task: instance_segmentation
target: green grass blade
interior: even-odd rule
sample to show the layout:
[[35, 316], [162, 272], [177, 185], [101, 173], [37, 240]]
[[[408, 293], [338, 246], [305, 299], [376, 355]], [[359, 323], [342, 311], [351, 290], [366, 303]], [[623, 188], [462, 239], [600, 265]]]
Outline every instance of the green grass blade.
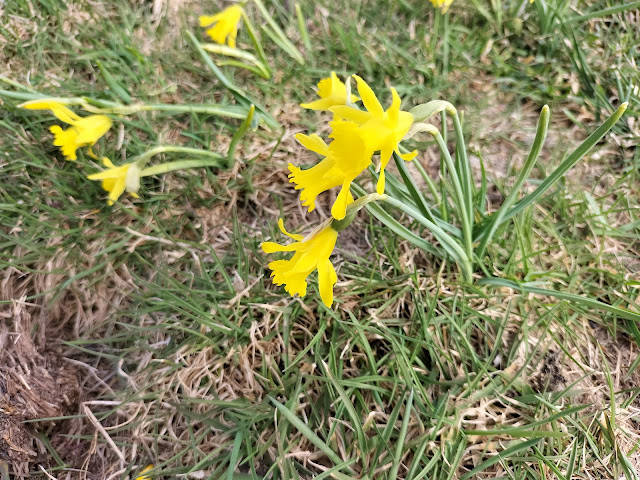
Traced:
[[495, 455], [483, 462], [475, 468], [461, 477], [461, 480], [466, 480], [474, 477], [478, 473], [484, 470], [498, 462], [507, 458], [523, 450], [526, 450], [535, 445], [541, 440], [537, 439], [532, 439], [511, 446]]
[[337, 454], [300, 419], [284, 405], [273, 398], [274, 397], [268, 397], [282, 415], [303, 435], [314, 445], [327, 455], [327, 457], [336, 464], [343, 464], [344, 462]]
[[414, 390], [412, 389], [409, 394], [403, 416], [403, 421], [399, 435], [396, 441], [396, 448], [392, 466], [388, 478], [393, 479], [397, 478], [398, 469], [400, 465], [400, 461], [405, 448], [405, 439], [407, 434], [409, 422], [411, 415], [412, 403], [413, 405]]
[[485, 278], [478, 281], [478, 284], [499, 287], [507, 287], [521, 292], [545, 295], [560, 299], [569, 301], [581, 305], [609, 312], [617, 316], [617, 317], [640, 322], [640, 314], [632, 311], [604, 303], [594, 299], [574, 294], [536, 287], [517, 283], [511, 280], [495, 278]]

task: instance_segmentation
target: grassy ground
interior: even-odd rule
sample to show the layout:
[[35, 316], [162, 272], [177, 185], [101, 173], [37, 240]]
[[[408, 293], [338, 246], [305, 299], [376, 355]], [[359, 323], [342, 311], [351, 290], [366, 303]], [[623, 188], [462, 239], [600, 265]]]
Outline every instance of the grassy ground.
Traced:
[[[316, 160], [295, 143], [294, 133], [314, 130], [322, 117], [296, 105], [313, 97], [313, 85], [332, 69], [342, 75], [357, 72], [380, 91], [394, 84], [407, 107], [435, 98], [447, 98], [463, 111], [477, 180], [482, 157], [490, 179], [489, 206], [496, 209], [515, 177], [533, 139], [538, 111], [547, 102], [554, 113], [549, 138], [529, 186], [533, 187], [623, 99], [631, 102], [628, 115], [545, 199], [501, 231], [487, 253], [493, 275], [529, 281], [638, 311], [639, 155], [637, 30], [640, 25], [639, 7], [617, 11], [618, 2], [456, 2], [445, 18], [424, 1], [332, 1], [300, 2], [313, 47], [306, 51], [288, 5], [268, 1], [267, 6], [308, 60], [302, 67], [265, 41], [275, 74], [270, 81], [228, 67], [225, 72], [275, 114], [283, 130], [261, 128], [245, 137], [232, 169], [177, 173], [144, 182], [140, 200], [125, 198], [109, 209], [99, 185], [83, 177], [96, 169], [87, 156], [74, 165], [63, 160], [50, 142], [51, 117], [14, 108], [17, 102], [4, 97], [0, 122], [2, 180], [0, 184], [0, 361], [0, 430], [33, 434], [26, 457], [10, 462], [11, 475], [38, 478], [134, 478], [145, 464], [154, 463], [152, 478], [292, 479], [297, 478], [512, 479], [637, 478], [640, 467], [639, 325], [580, 304], [503, 289], [464, 286], [455, 268], [399, 240], [374, 219], [363, 214], [340, 238], [336, 257], [339, 275], [334, 309], [325, 309], [314, 289], [303, 299], [292, 299], [271, 283], [259, 242], [278, 237], [275, 220], [284, 214], [288, 226], [305, 232], [330, 212], [328, 200], [312, 214], [304, 214], [286, 177], [286, 162], [309, 164]], [[184, 32], [197, 30], [197, 14], [219, 10], [218, 2], [161, 1], [64, 2], [60, 0], [17, 0], [0, 5], [0, 75], [48, 94], [121, 100], [99, 69], [98, 61], [135, 100], [166, 103], [235, 102], [201, 62]], [[239, 121], [198, 114], [168, 115], [156, 112], [122, 118], [97, 148], [115, 160], [125, 160], [155, 144], [170, 143], [224, 152]], [[430, 173], [439, 171], [432, 147], [420, 159]], [[10, 437], [2, 436], [0, 450], [11, 450]]]

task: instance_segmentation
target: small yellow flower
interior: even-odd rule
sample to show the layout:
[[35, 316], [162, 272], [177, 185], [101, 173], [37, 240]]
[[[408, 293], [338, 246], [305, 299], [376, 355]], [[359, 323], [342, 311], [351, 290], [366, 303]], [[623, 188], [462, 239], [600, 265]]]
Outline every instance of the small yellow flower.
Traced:
[[102, 161], [107, 170], [86, 176], [91, 180], [102, 180], [102, 188], [109, 193], [107, 201], [108, 205], [113, 205], [118, 198], [126, 191], [136, 198], [138, 198], [137, 192], [140, 184], [140, 169], [136, 163], [128, 163], [121, 166], [116, 166], [107, 158], [103, 156]]
[[50, 130], [54, 135], [54, 145], [59, 146], [64, 156], [68, 160], [74, 161], [77, 159], [76, 150], [81, 147], [87, 146], [91, 147], [109, 130], [112, 124], [110, 118], [104, 115], [90, 115], [86, 117], [80, 117], [72, 111], [62, 104], [54, 100], [45, 99], [26, 102], [19, 106], [23, 108], [33, 110], [49, 110], [61, 121], [70, 125], [70, 128], [63, 130], [60, 126], [56, 125], [51, 126]]
[[316, 134], [309, 135], [297, 134], [296, 138], [304, 147], [326, 157], [317, 164], [309, 169], [303, 170], [289, 163], [290, 181], [296, 185], [296, 190], [302, 190], [300, 197], [303, 206], [307, 206], [309, 211], [314, 210], [316, 198], [319, 194], [332, 188], [342, 186], [331, 210], [332, 216], [339, 221], [345, 217], [347, 205], [354, 201], [350, 191], [350, 183], [371, 163], [372, 151], [366, 144], [360, 133], [358, 125], [353, 122], [337, 120], [330, 123], [332, 130], [330, 137], [334, 139], [329, 146]]
[[384, 171], [394, 151], [402, 158], [407, 161], [412, 160], [417, 155], [417, 151], [401, 154], [398, 148], [398, 144], [408, 132], [413, 122], [413, 116], [408, 112], [400, 110], [400, 98], [395, 88], [391, 87], [392, 102], [387, 111], [384, 110], [373, 91], [365, 81], [355, 74], [356, 84], [366, 110], [365, 112], [349, 106], [334, 106], [329, 109], [339, 117], [352, 121], [360, 125], [360, 132], [368, 147], [374, 151], [380, 150], [380, 174], [376, 192], [380, 194], [384, 193], [385, 181]]
[[432, 4], [435, 8], [440, 8], [442, 13], [445, 14], [448, 10], [450, 6], [453, 2], [453, 0], [430, 0]]
[[150, 476], [146, 475], [145, 474], [150, 471], [153, 470], [154, 466], [153, 464], [149, 464], [142, 470], [141, 471], [139, 476], [137, 476], [135, 480], [150, 480], [151, 478]]
[[278, 223], [281, 232], [296, 241], [288, 245], [283, 245], [273, 242], [265, 242], [260, 245], [264, 253], [285, 252], [296, 252], [289, 260], [278, 260], [270, 262], [268, 266], [272, 271], [271, 276], [275, 285], [285, 285], [285, 290], [292, 296], [298, 295], [302, 297], [306, 295], [308, 275], [318, 269], [318, 283], [320, 295], [323, 302], [327, 307], [331, 307], [333, 300], [333, 287], [337, 280], [337, 275], [329, 258], [334, 249], [338, 234], [330, 225], [315, 231], [306, 238], [296, 234], [290, 234], [285, 230], [283, 221], [281, 218]]
[[227, 43], [229, 47], [235, 48], [238, 28], [238, 24], [243, 14], [243, 9], [238, 5], [233, 5], [214, 15], [204, 15], [199, 17], [199, 22], [201, 27], [209, 27], [206, 31], [213, 41], [219, 44], [223, 44]]
[[[307, 103], [300, 104], [301, 107], [314, 110], [326, 110], [333, 106], [340, 105], [345, 105], [347, 102], [347, 92], [346, 85], [338, 78], [336, 74], [332, 71], [330, 76], [319, 81], [317, 85], [317, 92], [320, 99]], [[353, 103], [359, 100], [358, 96], [351, 95], [349, 100]]]

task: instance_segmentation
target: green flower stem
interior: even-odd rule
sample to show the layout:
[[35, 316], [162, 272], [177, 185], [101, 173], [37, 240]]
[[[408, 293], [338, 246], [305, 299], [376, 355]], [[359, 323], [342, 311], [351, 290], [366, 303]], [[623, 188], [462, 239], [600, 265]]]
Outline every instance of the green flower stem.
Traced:
[[128, 115], [148, 111], [161, 111], [173, 113], [202, 113], [231, 118], [244, 119], [248, 111], [248, 107], [233, 105], [203, 104], [145, 104], [140, 103], [131, 105], [125, 105], [112, 101], [95, 99], [87, 97], [52, 97], [37, 93], [14, 92], [0, 89], [0, 96], [17, 100], [27, 101], [45, 99], [55, 101], [65, 105], [76, 105], [82, 107], [85, 111], [96, 114]]
[[231, 64], [248, 69], [266, 79], [270, 79], [270, 72], [267, 66], [260, 60], [250, 53], [240, 49], [213, 43], [205, 43], [201, 45], [203, 49], [211, 53], [239, 59], [241, 61], [226, 61], [225, 64]]
[[[131, 163], [136, 163], [141, 170], [145, 171], [161, 166], [159, 165], [147, 169], [143, 169], [146, 164], [153, 156], [164, 153], [178, 153], [203, 156], [208, 157], [213, 160], [207, 160], [208, 163], [217, 162], [217, 165], [220, 166], [220, 161], [224, 161], [224, 157], [216, 153], [205, 150], [193, 148], [168, 145], [162, 145], [153, 148], [135, 157], [131, 161]], [[200, 162], [204, 160], [195, 160], [193, 161]], [[149, 173], [148, 175], [157, 174], [155, 173]], [[193, 167], [184, 167], [188, 169]], [[169, 162], [173, 164], [177, 162]]]
[[598, 143], [623, 115], [628, 106], [628, 102], [623, 102], [613, 114], [572, 152], [534, 191], [520, 200], [509, 212], [505, 214], [502, 220], [503, 222], [518, 214], [530, 205], [534, 203], [571, 168], [594, 146]]
[[312, 52], [312, 46], [309, 35], [306, 25], [305, 19], [300, 6], [298, 2], [295, 3], [295, 8], [298, 25], [298, 29], [300, 33], [303, 43], [305, 47], [305, 52], [307, 56], [310, 56]]
[[[190, 31], [186, 30], [185, 33], [200, 56], [205, 65], [209, 68], [222, 84], [226, 88], [232, 93], [238, 102], [246, 106], [247, 109], [250, 104], [255, 105], [259, 115], [270, 128], [276, 129], [280, 129], [280, 124], [268, 113], [264, 107], [253, 100], [241, 89], [231, 82], [217, 66], [212, 60], [207, 52], [202, 47], [200, 43]], [[246, 110], [242, 118], [246, 116]]]
[[472, 262], [473, 256], [473, 247], [471, 223], [469, 217], [470, 212], [466, 208], [466, 202], [462, 187], [453, 161], [441, 134], [437, 129], [428, 131], [435, 139], [439, 146], [445, 161], [447, 168], [452, 179], [455, 195], [461, 222], [466, 256], [469, 262]]
[[472, 177], [470, 171], [470, 165], [468, 159], [462, 126], [457, 110], [455, 108], [452, 113], [453, 121], [456, 134], [456, 153], [459, 155], [462, 184], [463, 190], [465, 194], [466, 206], [469, 217], [471, 228], [473, 228], [474, 213], [473, 202], [473, 189], [474, 187]]
[[198, 160], [182, 160], [163, 163], [142, 169], [139, 177], [143, 177], [162, 174], [178, 170], [202, 167], [222, 167], [226, 165], [223, 157], [221, 157], [217, 160], [208, 160], [204, 159]]
[[422, 164], [417, 159], [414, 160], [416, 168], [427, 185], [430, 191], [430, 192], [438, 206], [440, 205], [441, 199], [437, 188], [435, 184], [428, 174], [425, 170]]
[[255, 106], [252, 104], [245, 119], [237, 130], [235, 131], [230, 143], [227, 154], [227, 159], [230, 166], [233, 161], [233, 158], [237, 144], [251, 126], [254, 116], [255, 110]]
[[[261, 0], [253, 0], [253, 2], [256, 6], [271, 29], [273, 33], [272, 39], [288, 54], [301, 65], [304, 65], [305, 61], [303, 56], [288, 38], [269, 13], [263, 4]], [[271, 33], [268, 29], [264, 29], [267, 33]]]
[[405, 164], [405, 162], [397, 153], [393, 152], [393, 157], [399, 172], [414, 202], [423, 215], [431, 221], [435, 223], [435, 218], [429, 206], [420, 190], [415, 183]]
[[549, 108], [546, 104], [542, 109], [539, 118], [535, 138], [532, 147], [523, 167], [511, 191], [498, 211], [492, 216], [489, 224], [484, 230], [484, 235], [477, 250], [477, 257], [481, 260], [484, 256], [486, 248], [498, 228], [502, 223], [507, 212], [515, 202], [518, 194], [522, 186], [528, 177], [536, 162], [546, 138], [550, 117], [550, 112]]
[[266, 69], [269, 75], [271, 75], [271, 71], [263, 48], [256, 33], [255, 28], [243, 9], [242, 16], [247, 32], [260, 60]]
[[414, 208], [399, 201], [392, 197], [387, 197], [383, 199], [387, 203], [402, 211], [431, 231], [449, 254], [458, 264], [464, 276], [466, 281], [471, 282], [472, 278], [472, 263], [471, 258], [460, 245], [457, 241], [436, 224], [430, 221]]

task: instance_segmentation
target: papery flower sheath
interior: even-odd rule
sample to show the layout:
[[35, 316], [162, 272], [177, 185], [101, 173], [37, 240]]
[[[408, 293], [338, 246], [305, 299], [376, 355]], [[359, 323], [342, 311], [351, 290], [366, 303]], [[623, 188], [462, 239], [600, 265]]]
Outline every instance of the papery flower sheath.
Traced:
[[316, 134], [309, 135], [297, 134], [296, 138], [304, 147], [326, 157], [317, 164], [309, 169], [303, 170], [290, 163], [288, 167], [290, 172], [289, 177], [291, 182], [295, 184], [297, 190], [302, 190], [300, 197], [303, 206], [308, 207], [308, 211], [314, 210], [316, 198], [319, 194], [340, 185], [341, 189], [331, 209], [332, 216], [337, 220], [344, 219], [347, 205], [354, 200], [350, 192], [350, 184], [371, 162], [372, 150], [368, 147], [360, 133], [360, 128], [353, 122], [340, 120], [336, 120], [330, 123], [332, 130], [330, 137], [334, 139], [329, 146]]
[[43, 99], [26, 102], [19, 106], [23, 108], [33, 110], [49, 110], [61, 121], [72, 126], [64, 131], [59, 125], [54, 125], [49, 128], [50, 132], [54, 134], [54, 145], [60, 147], [65, 159], [73, 161], [77, 159], [76, 152], [78, 148], [86, 146], [92, 147], [110, 128], [112, 124], [110, 118], [104, 115], [90, 115], [86, 117], [80, 117], [64, 105], [54, 100]]
[[[346, 85], [338, 78], [336, 74], [332, 71], [329, 77], [320, 80], [317, 85], [317, 92], [320, 99], [307, 103], [302, 103], [300, 106], [307, 109], [318, 110], [326, 110], [333, 106], [340, 105], [345, 105], [347, 102], [347, 92]], [[360, 99], [356, 96], [351, 94], [350, 99], [352, 104]]]
[[308, 275], [318, 269], [318, 283], [320, 295], [323, 302], [327, 307], [331, 307], [333, 300], [333, 287], [337, 280], [337, 274], [329, 258], [334, 249], [338, 234], [330, 225], [315, 231], [305, 238], [300, 235], [288, 233], [284, 227], [284, 223], [281, 218], [278, 222], [281, 232], [296, 241], [287, 245], [283, 245], [273, 242], [265, 242], [260, 245], [264, 253], [285, 252], [296, 252], [289, 260], [276, 260], [269, 263], [268, 268], [272, 270], [271, 276], [275, 285], [284, 285], [286, 291], [293, 296], [298, 295], [302, 297], [306, 296]]
[[141, 171], [136, 163], [128, 163], [121, 166], [116, 166], [107, 158], [103, 156], [102, 163], [107, 169], [101, 172], [86, 176], [91, 180], [101, 180], [103, 189], [109, 193], [107, 201], [108, 205], [113, 205], [118, 198], [126, 191], [136, 198], [138, 197], [137, 193], [140, 183], [140, 175]]
[[408, 132], [413, 122], [413, 116], [408, 112], [400, 110], [401, 101], [395, 88], [391, 87], [392, 102], [389, 108], [385, 111], [373, 91], [363, 79], [354, 74], [359, 94], [367, 111], [359, 110], [349, 106], [336, 106], [329, 108], [337, 117], [352, 121], [360, 125], [360, 134], [370, 150], [375, 151], [380, 150], [380, 173], [376, 191], [380, 194], [384, 193], [385, 181], [384, 171], [394, 151], [402, 158], [408, 161], [413, 159], [417, 155], [417, 151], [401, 155], [398, 144]]
[[238, 5], [232, 5], [214, 15], [204, 15], [199, 17], [199, 22], [201, 27], [207, 27], [206, 34], [215, 42], [219, 44], [223, 44], [227, 43], [229, 47], [235, 48], [238, 26], [244, 10]]

